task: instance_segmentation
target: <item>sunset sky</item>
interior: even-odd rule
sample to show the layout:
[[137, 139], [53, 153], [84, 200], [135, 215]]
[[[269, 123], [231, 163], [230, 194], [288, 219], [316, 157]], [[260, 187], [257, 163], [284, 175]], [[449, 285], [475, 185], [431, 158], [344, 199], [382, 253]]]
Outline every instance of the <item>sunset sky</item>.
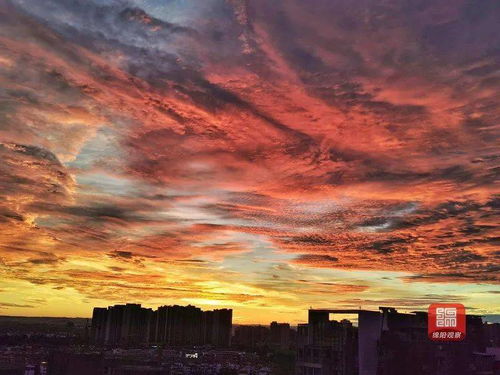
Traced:
[[303, 322], [309, 307], [374, 309], [386, 305], [410, 311], [424, 309], [432, 302], [459, 302], [477, 314], [500, 314], [499, 185], [500, 2], [494, 0], [46, 0], [0, 0], [0, 315], [55, 316], [90, 316], [93, 307], [133, 301], [151, 307], [167, 304], [192, 304], [204, 308], [233, 308], [235, 323]]

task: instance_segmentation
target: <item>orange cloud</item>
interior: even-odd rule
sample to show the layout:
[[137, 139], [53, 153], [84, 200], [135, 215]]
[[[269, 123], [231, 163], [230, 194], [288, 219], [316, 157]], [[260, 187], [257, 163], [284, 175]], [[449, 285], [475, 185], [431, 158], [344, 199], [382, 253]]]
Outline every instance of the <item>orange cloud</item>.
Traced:
[[[214, 5], [165, 10], [131, 8], [121, 3], [49, 1], [47, 8], [12, 0], [0, 6], [0, 75], [2, 102], [0, 106], [0, 260], [8, 288], [29, 295], [29, 284], [40, 285], [49, 300], [60, 294], [88, 306], [91, 300], [115, 301], [118, 290], [129, 299], [144, 299], [160, 304], [162, 296], [190, 303], [216, 303], [240, 306], [242, 320], [255, 321], [274, 300], [287, 314], [306, 305], [328, 303], [330, 293], [339, 292], [351, 296], [337, 303], [355, 306], [364, 299], [377, 304], [387, 292], [395, 295], [386, 301], [417, 304], [432, 300], [421, 288], [428, 282], [446, 290], [446, 284], [498, 284], [498, 146], [498, 65], [494, 53], [497, 9], [484, 2], [471, 13], [468, 2], [443, 0], [420, 7], [406, 7], [396, 1], [383, 4], [314, 0], [314, 7], [295, 0], [284, 3], [261, 1], [212, 1]], [[415, 286], [414, 296], [386, 289], [384, 277]]]

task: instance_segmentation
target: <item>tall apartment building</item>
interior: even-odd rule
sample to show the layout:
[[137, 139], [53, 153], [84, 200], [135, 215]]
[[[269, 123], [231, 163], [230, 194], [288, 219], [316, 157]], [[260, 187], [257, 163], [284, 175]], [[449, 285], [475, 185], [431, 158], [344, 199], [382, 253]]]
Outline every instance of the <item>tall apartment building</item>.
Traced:
[[257, 348], [266, 346], [269, 344], [270, 330], [268, 327], [257, 325], [244, 325], [236, 327], [233, 339], [233, 344], [240, 348], [253, 350]]
[[270, 343], [275, 347], [282, 349], [288, 349], [291, 347], [292, 339], [292, 331], [289, 323], [279, 323], [274, 321], [270, 325]]
[[225, 309], [210, 311], [204, 311], [194, 306], [162, 306], [155, 311], [141, 307], [139, 304], [127, 304], [111, 306], [107, 308], [94, 308], [92, 321], [91, 338], [97, 344], [131, 346], [146, 343], [157, 343], [171, 346], [196, 345], [212, 345], [218, 347], [230, 347], [232, 324], [232, 310]]
[[[309, 310], [309, 322], [298, 326], [298, 346], [296, 375], [345, 375], [349, 374], [372, 375], [493, 375], [496, 355], [491, 345], [494, 340], [490, 337], [492, 326], [484, 324], [479, 316], [470, 315], [466, 316], [467, 334], [462, 342], [433, 342], [427, 338], [427, 312], [401, 313], [391, 307], [380, 307], [379, 311], [357, 310]], [[328, 320], [331, 313], [338, 314], [355, 314], [359, 317], [357, 330], [347, 321], [336, 322]]]
[[174, 346], [181, 345], [198, 345], [202, 343], [202, 319], [203, 313], [201, 309], [193, 306], [181, 306], [175, 305], [173, 306], [163, 306], [158, 308], [156, 324], [156, 338], [155, 342]]
[[207, 311], [203, 312], [203, 333], [204, 335], [203, 340], [205, 344], [209, 344], [218, 347], [228, 347], [231, 345], [232, 327], [232, 309], [218, 309], [220, 310]]
[[297, 334], [297, 350], [296, 375], [356, 375], [358, 371], [357, 365], [358, 361], [357, 354], [357, 328], [352, 325], [348, 320], [337, 321], [329, 319], [329, 312], [320, 310], [309, 310], [309, 315], [308, 324], [299, 324]]
[[97, 344], [104, 344], [106, 335], [107, 326], [107, 322], [108, 308], [99, 308], [97, 307], [93, 309], [92, 322], [90, 336], [91, 341]]
[[487, 372], [477, 372], [477, 367], [485, 357], [479, 353], [485, 353], [486, 343], [482, 320], [479, 316], [469, 315], [466, 319], [467, 332], [465, 340], [458, 342], [433, 342], [427, 338], [427, 313], [414, 313], [406, 314], [398, 312], [394, 309], [382, 308], [382, 322], [379, 340], [377, 375], [460, 375], [468, 375], [487, 374]]
[[92, 340], [97, 344], [116, 345], [134, 345], [149, 341], [149, 333], [150, 327], [153, 322], [153, 310], [144, 308], [137, 304], [127, 304], [125, 305], [117, 305], [106, 308], [94, 308], [92, 320], [91, 335]]

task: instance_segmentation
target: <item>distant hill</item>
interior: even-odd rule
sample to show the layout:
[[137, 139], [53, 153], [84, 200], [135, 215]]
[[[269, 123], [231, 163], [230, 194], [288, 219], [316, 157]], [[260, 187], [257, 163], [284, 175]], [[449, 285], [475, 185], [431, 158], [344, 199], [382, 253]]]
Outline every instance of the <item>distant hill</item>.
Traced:
[[54, 333], [55, 332], [75, 332], [82, 331], [85, 327], [87, 323], [90, 324], [90, 319], [84, 318], [47, 317], [33, 317], [11, 316], [0, 316], [0, 331], [5, 333], [9, 332], [22, 333], [35, 332], [39, 333], [48, 332]]

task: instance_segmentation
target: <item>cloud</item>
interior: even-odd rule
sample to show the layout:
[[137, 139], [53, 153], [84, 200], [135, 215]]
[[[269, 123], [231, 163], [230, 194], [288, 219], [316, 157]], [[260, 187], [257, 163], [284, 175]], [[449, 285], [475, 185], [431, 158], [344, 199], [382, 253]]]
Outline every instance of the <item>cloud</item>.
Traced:
[[299, 256], [296, 261], [300, 263], [301, 262], [302, 262], [314, 265], [316, 263], [318, 263], [322, 265], [336, 263], [339, 259], [330, 255], [312, 254], [305, 254], [300, 256]]
[[19, 304], [4, 302], [0, 302], [0, 308], [8, 309], [9, 308], [32, 308], [36, 307], [34, 305], [24, 304]]
[[[12, 0], [0, 5], [0, 46], [4, 52], [0, 62], [0, 191], [0, 257], [9, 282], [27, 282], [73, 290], [86, 297], [111, 299], [121, 287], [133, 298], [140, 298], [139, 282], [155, 302], [170, 287], [177, 298], [225, 301], [251, 308], [267, 305], [273, 298], [285, 308], [300, 301], [295, 285], [308, 286], [317, 303], [325, 303], [329, 285], [349, 293], [366, 293], [367, 300], [380, 302], [381, 285], [327, 279], [333, 274], [396, 273], [406, 284], [498, 284], [498, 217], [498, 74], [497, 7], [491, 0], [477, 4], [468, 0], [362, 2], [314, 0], [312, 4], [296, 0], [284, 2], [211, 0], [195, 5], [174, 1], [161, 4], [146, 2], [49, 0], [43, 4]], [[315, 272], [320, 279], [317, 284], [298, 282], [298, 273]], [[418, 305], [424, 297], [405, 300]], [[401, 297], [385, 299], [396, 304]], [[226, 284], [213, 286], [216, 279]]]
[[49, 253], [40, 253], [38, 257], [35, 257], [29, 258], [27, 262], [33, 265], [56, 265], [61, 262], [64, 262], [65, 258], [59, 257], [58, 258], [55, 254]]
[[134, 257], [134, 255], [132, 252], [126, 251], [118, 251], [116, 250], [108, 254], [111, 257], [115, 257], [119, 258], [130, 259]]

